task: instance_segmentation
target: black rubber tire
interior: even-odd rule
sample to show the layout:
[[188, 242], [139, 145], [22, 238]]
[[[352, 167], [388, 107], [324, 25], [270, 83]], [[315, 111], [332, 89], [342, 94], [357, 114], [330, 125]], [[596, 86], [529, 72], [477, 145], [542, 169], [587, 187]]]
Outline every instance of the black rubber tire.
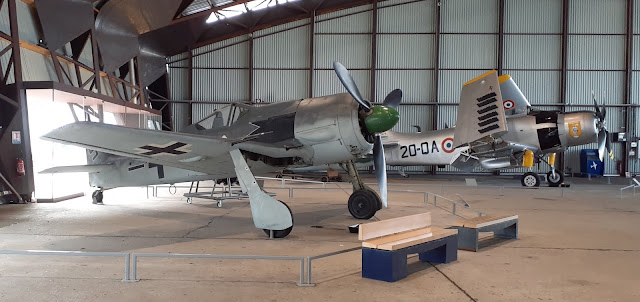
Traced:
[[562, 172], [555, 171], [557, 172], [555, 174], [556, 176], [554, 180], [553, 175], [551, 171], [547, 173], [547, 179], [549, 187], [559, 187], [564, 181], [564, 176]]
[[539, 187], [540, 185], [540, 179], [537, 173], [532, 172], [528, 172], [522, 175], [521, 182], [522, 186], [529, 187]]
[[355, 218], [364, 220], [369, 219], [374, 216], [377, 211], [381, 208], [381, 201], [375, 192], [368, 190], [357, 190], [350, 195], [348, 202], [348, 208], [351, 215]]
[[[294, 223], [294, 218], [291, 210], [289, 206], [285, 203], [279, 200], [277, 200], [286, 206], [289, 211], [291, 215], [292, 222], [292, 226], [286, 229], [282, 230], [274, 230], [273, 233], [274, 238], [283, 238], [289, 235], [292, 230]], [[270, 236], [270, 231], [272, 230], [267, 229], [263, 229], [263, 231], [268, 235], [266, 236]]]
[[103, 202], [103, 192], [99, 190], [97, 190], [93, 192], [92, 195], [93, 204], [102, 204]]
[[322, 182], [329, 182], [329, 178], [327, 176], [323, 176], [321, 179]]

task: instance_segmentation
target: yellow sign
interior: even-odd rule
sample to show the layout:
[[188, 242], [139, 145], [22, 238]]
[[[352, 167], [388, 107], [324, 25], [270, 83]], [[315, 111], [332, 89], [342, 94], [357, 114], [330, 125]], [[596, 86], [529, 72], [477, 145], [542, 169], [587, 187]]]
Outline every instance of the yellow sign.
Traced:
[[570, 136], [577, 138], [581, 136], [582, 132], [581, 130], [581, 126], [580, 122], [577, 122], [573, 123], [568, 123], [569, 132]]

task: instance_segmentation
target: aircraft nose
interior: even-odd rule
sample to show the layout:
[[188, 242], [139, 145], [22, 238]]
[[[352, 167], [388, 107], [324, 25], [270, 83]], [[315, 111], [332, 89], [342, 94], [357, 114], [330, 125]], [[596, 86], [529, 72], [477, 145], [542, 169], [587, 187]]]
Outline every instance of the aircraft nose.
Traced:
[[395, 126], [399, 120], [399, 114], [397, 110], [391, 107], [387, 106], [374, 106], [372, 109], [373, 112], [365, 118], [365, 125], [367, 129], [370, 133], [381, 133], [389, 130]]

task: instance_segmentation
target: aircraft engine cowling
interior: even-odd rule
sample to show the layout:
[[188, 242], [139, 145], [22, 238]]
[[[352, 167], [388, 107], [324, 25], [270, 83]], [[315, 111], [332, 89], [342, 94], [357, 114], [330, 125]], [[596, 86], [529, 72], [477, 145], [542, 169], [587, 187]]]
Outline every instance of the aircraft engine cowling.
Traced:
[[313, 158], [306, 159], [310, 164], [315, 165], [343, 162], [368, 153], [372, 148], [363, 135], [359, 124], [358, 111], [358, 104], [348, 93], [302, 100], [298, 108], [295, 119], [295, 138], [302, 143], [313, 149]]
[[573, 112], [558, 115], [558, 127], [559, 137], [562, 145], [565, 149], [570, 146], [577, 146], [597, 142], [598, 130], [597, 123], [598, 121], [594, 113], [589, 111], [580, 111], [578, 112]]

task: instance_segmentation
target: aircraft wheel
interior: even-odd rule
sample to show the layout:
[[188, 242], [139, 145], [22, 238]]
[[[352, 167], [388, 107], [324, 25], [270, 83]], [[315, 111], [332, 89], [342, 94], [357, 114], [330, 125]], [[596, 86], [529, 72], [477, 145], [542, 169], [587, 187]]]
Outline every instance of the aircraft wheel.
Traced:
[[540, 179], [537, 173], [531, 172], [527, 172], [522, 176], [521, 181], [522, 186], [529, 187], [539, 187], [540, 183]]
[[[292, 230], [293, 226], [293, 224], [292, 226], [283, 230], [273, 230], [273, 237], [276, 238], [283, 238], [289, 235]], [[292, 214], [292, 212], [289, 206], [285, 203], [279, 200], [277, 200], [286, 206], [290, 213], [292, 220], [292, 224], [294, 223], [294, 218]], [[263, 231], [268, 235], [266, 236], [270, 236], [270, 234], [271, 230], [267, 229], [263, 229]]]
[[103, 193], [101, 190], [97, 190], [92, 193], [92, 203], [95, 204], [103, 204]]
[[222, 208], [223, 204], [222, 201], [218, 201], [217, 203], [217, 207], [220, 208]]
[[322, 182], [328, 182], [329, 180], [330, 179], [326, 176], [323, 176], [321, 179]]
[[275, 178], [282, 178], [283, 176], [283, 175], [279, 173], [275, 175]]
[[551, 171], [547, 173], [547, 177], [548, 183], [550, 187], [557, 187], [564, 182], [564, 177], [563, 173], [556, 171], [555, 176], [555, 178], [552, 172]]
[[370, 190], [357, 190], [350, 195], [348, 202], [348, 207], [349, 211], [354, 218], [359, 219], [369, 219], [374, 216], [377, 210], [381, 208], [381, 201], [376, 193]]

